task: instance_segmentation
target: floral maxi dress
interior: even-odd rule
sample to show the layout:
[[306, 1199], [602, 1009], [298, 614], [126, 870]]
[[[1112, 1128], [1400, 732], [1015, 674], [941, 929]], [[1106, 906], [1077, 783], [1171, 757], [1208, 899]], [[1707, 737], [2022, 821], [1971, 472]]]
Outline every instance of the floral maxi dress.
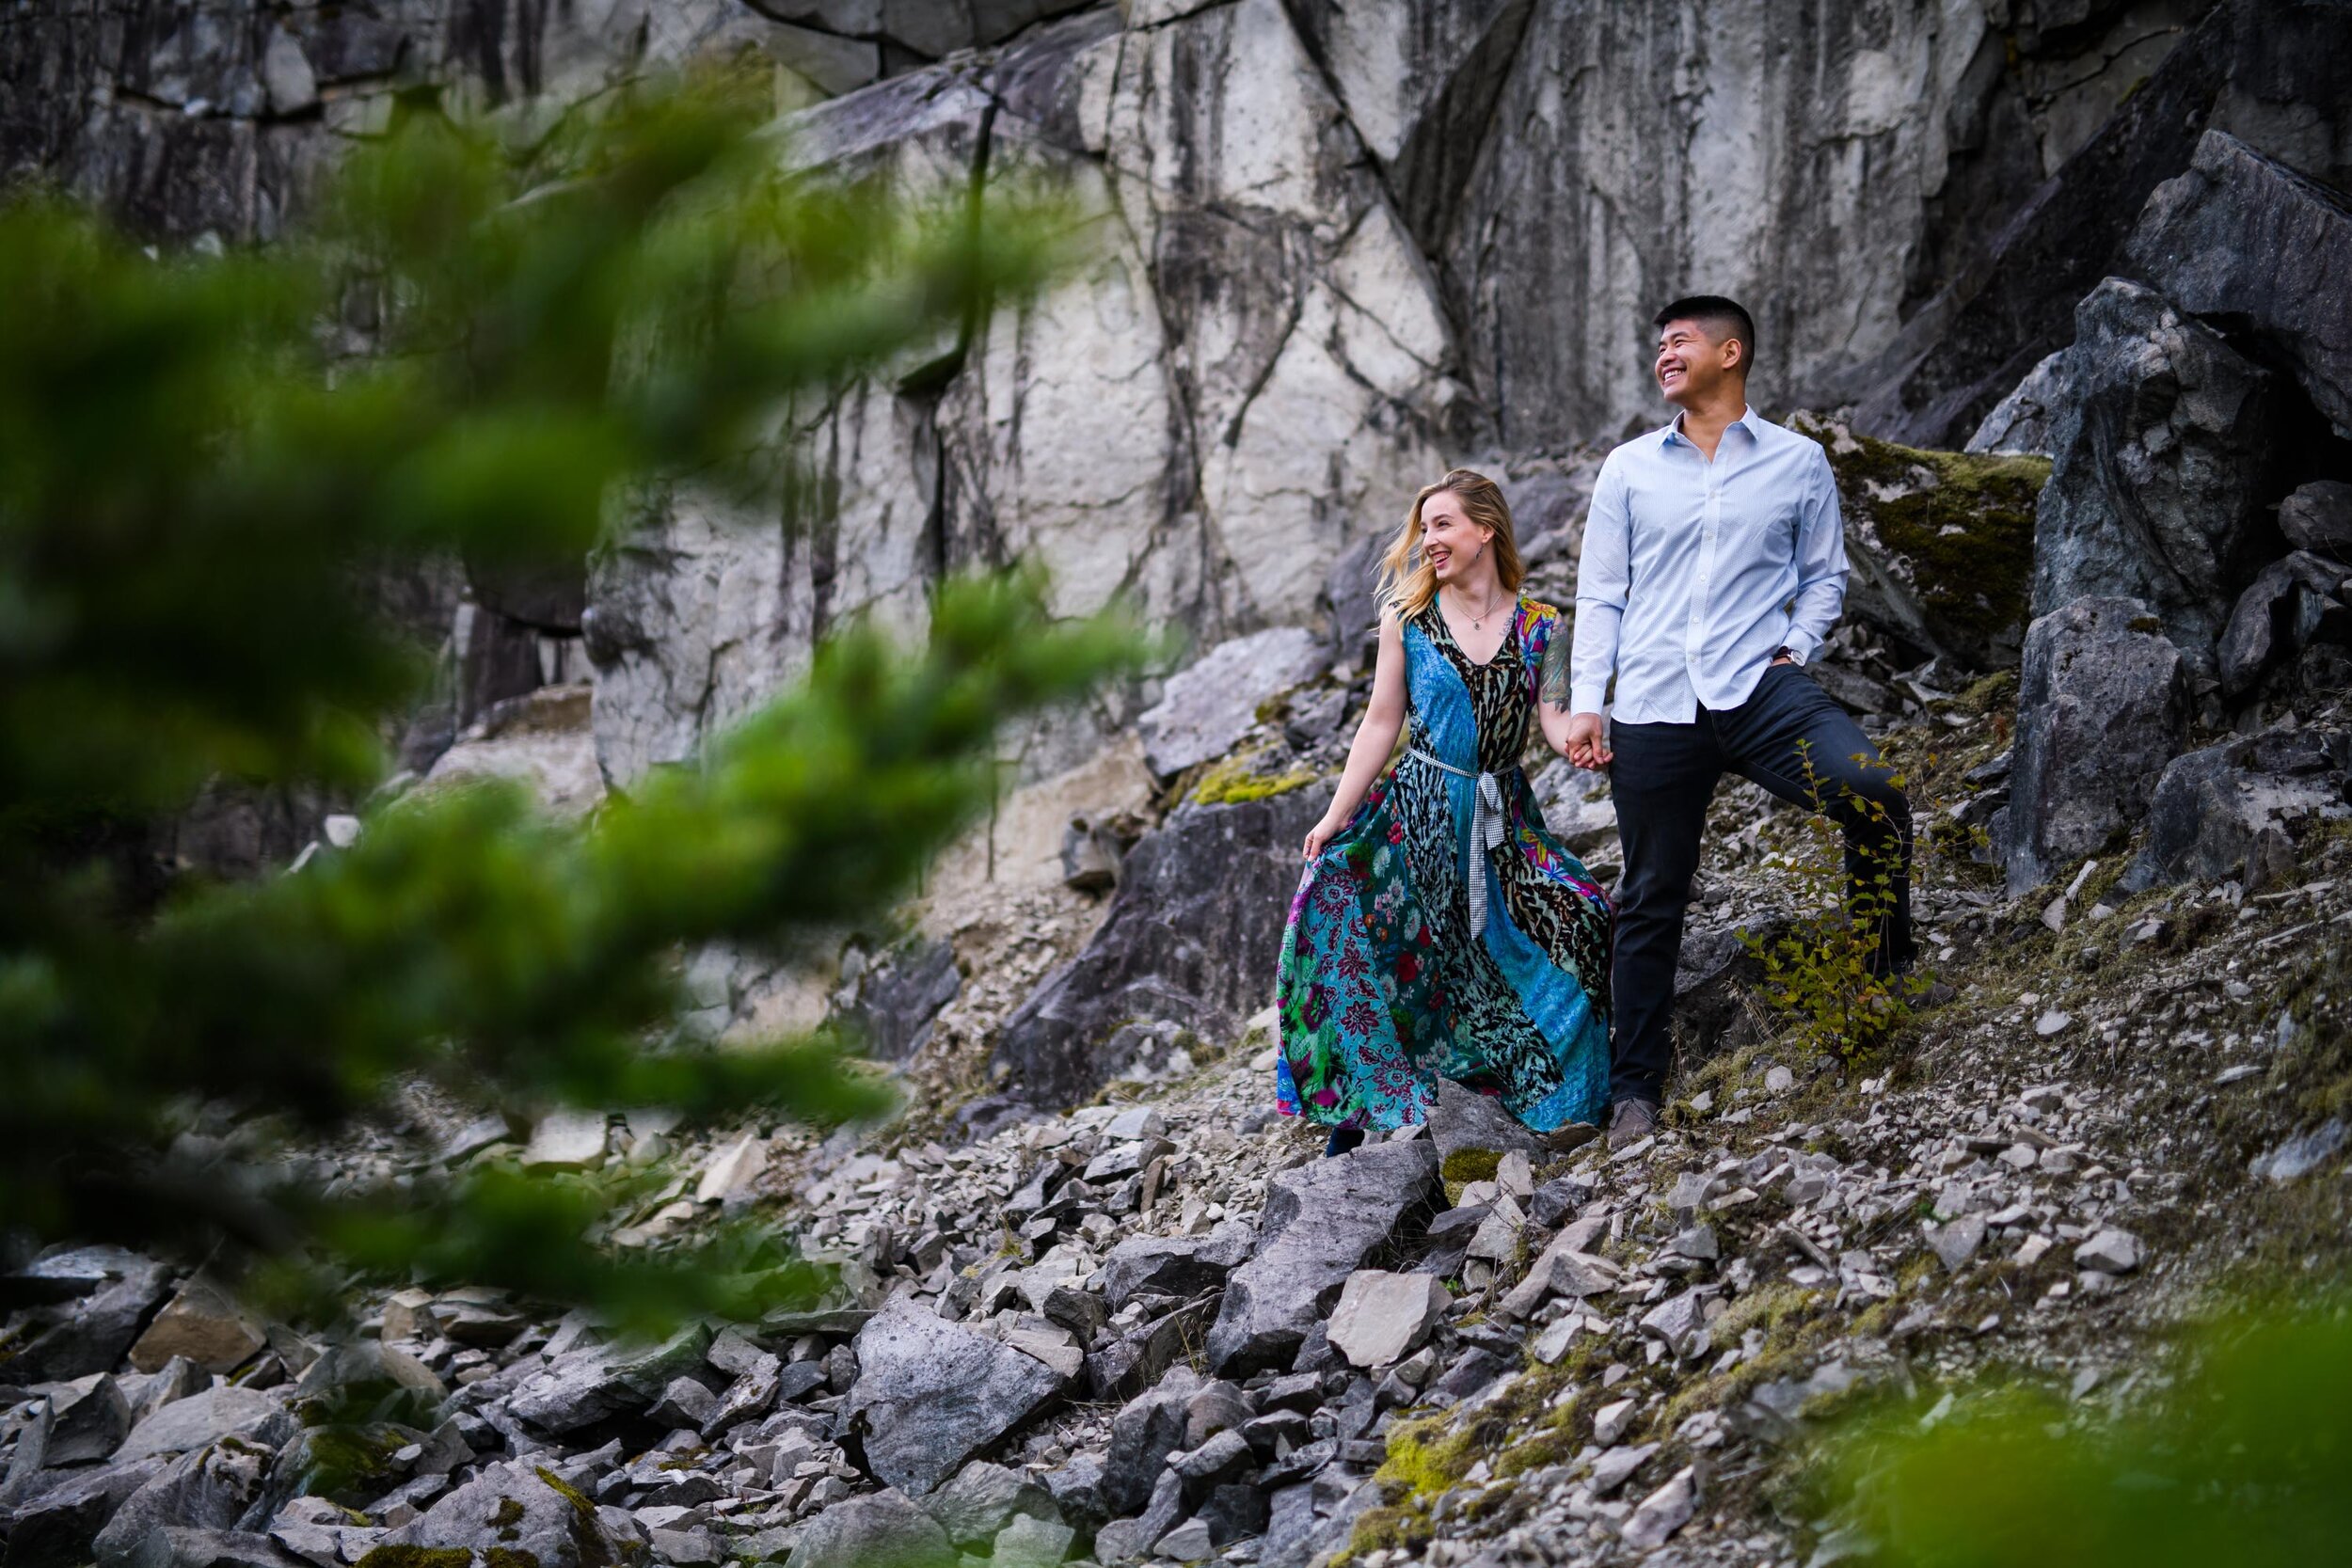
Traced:
[[[1473, 663], [1456, 643], [1435, 601], [1402, 627], [1408, 689], [1407, 748], [1305, 872], [1289, 914], [1276, 985], [1281, 1042], [1277, 1069], [1279, 1110], [1326, 1125], [1387, 1130], [1424, 1119], [1442, 1076], [1495, 1096], [1521, 1123], [1539, 1132], [1596, 1118], [1608, 1102], [1611, 904], [1581, 862], [1548, 833], [1519, 763], [1538, 701], [1537, 683], [1561, 619], [1556, 609], [1521, 596], [1504, 641], [1486, 664]], [[1474, 899], [1471, 871], [1486, 884]]]

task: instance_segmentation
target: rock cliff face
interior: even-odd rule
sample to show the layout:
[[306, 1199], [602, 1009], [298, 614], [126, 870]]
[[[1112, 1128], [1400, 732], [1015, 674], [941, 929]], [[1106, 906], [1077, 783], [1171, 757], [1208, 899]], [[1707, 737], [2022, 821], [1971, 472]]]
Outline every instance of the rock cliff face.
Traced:
[[[22, 10], [0, 43], [0, 166], [102, 199], [159, 238], [232, 243], [277, 234], [342, 142], [382, 128], [404, 93], [538, 124], [642, 70], [691, 57], [750, 55], [774, 67], [786, 158], [809, 171], [872, 172], [920, 190], [1041, 170], [1067, 181], [1091, 210], [1089, 264], [1029, 311], [1001, 317], [964, 349], [780, 421], [818, 471], [826, 515], [739, 516], [718, 499], [666, 485], [629, 499], [585, 616], [601, 763], [617, 782], [679, 757], [787, 676], [839, 617], [866, 610], [920, 629], [925, 587], [946, 569], [1028, 554], [1049, 563], [1073, 613], [1121, 593], [1205, 644], [1267, 625], [1311, 625], [1361, 590], [1329, 566], [1388, 523], [1416, 483], [1468, 456], [1520, 478], [1660, 416], [1646, 375], [1647, 313], [1673, 293], [1708, 288], [1748, 299], [1761, 327], [1760, 406], [1858, 403], [1856, 430], [1948, 446], [2072, 331], [2072, 306], [2106, 271], [2149, 189], [2185, 168], [2200, 130], [2217, 123], [2323, 180], [2352, 168], [2352, 125], [2320, 44], [2343, 8], [2312, 0], [2253, 10], [2185, 0], [1848, 0], [1733, 8], [1514, 0], [1349, 8], [1329, 1], [778, 0], [550, 7], [526, 0], [384, 0], [323, 8], [243, 0], [51, 0]], [[1128, 714], [1117, 705], [1032, 752], [1033, 774], [1067, 765]]]

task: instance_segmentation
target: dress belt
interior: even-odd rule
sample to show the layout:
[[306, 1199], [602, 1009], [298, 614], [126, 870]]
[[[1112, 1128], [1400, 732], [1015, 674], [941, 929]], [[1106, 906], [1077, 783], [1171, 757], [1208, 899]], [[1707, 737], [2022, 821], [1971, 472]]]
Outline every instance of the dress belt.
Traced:
[[1471, 937], [1482, 936], [1487, 921], [1487, 866], [1482, 850], [1490, 850], [1502, 845], [1504, 833], [1504, 814], [1499, 780], [1495, 773], [1470, 770], [1450, 765], [1423, 749], [1412, 748], [1409, 754], [1453, 776], [1475, 780], [1473, 809], [1469, 825], [1468, 892]]

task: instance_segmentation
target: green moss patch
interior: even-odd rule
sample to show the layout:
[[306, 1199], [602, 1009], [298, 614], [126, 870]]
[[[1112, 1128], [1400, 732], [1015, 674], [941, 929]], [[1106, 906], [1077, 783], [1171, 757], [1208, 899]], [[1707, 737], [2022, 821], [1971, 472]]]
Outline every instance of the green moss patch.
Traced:
[[466, 1548], [435, 1548], [412, 1545], [385, 1544], [372, 1548], [359, 1560], [355, 1568], [470, 1568], [473, 1554]]
[[596, 1506], [592, 1499], [565, 1482], [546, 1467], [537, 1467], [535, 1473], [550, 1488], [566, 1500], [582, 1518], [594, 1522], [596, 1515]]
[[1298, 768], [1271, 774], [1257, 771], [1255, 755], [1228, 758], [1208, 766], [1194, 784], [1188, 798], [1199, 804], [1232, 804], [1270, 798], [1293, 791], [1315, 781], [1313, 772]]
[[2025, 625], [2031, 574], [2034, 524], [2040, 494], [2050, 474], [2050, 460], [2034, 456], [1971, 454], [1912, 448], [1801, 419], [1793, 426], [1824, 443], [1847, 514], [1866, 519], [1887, 549], [1910, 566], [1914, 592], [1923, 610], [1951, 635], [1980, 652], [2013, 636]]
[[1441, 1164], [1440, 1175], [1449, 1204], [1458, 1204], [1463, 1191], [1470, 1182], [1494, 1180], [1498, 1172], [1501, 1159], [1500, 1152], [1485, 1149], [1464, 1148], [1448, 1155]]

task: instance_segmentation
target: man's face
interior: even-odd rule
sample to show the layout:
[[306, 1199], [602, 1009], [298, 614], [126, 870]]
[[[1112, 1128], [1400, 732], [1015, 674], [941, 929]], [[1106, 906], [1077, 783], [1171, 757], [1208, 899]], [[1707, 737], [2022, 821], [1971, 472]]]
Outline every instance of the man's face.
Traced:
[[1653, 370], [1667, 401], [1687, 407], [1708, 401], [1733, 376], [1732, 362], [1743, 353], [1734, 340], [1712, 338], [1707, 326], [1695, 321], [1672, 320], [1661, 328]]

